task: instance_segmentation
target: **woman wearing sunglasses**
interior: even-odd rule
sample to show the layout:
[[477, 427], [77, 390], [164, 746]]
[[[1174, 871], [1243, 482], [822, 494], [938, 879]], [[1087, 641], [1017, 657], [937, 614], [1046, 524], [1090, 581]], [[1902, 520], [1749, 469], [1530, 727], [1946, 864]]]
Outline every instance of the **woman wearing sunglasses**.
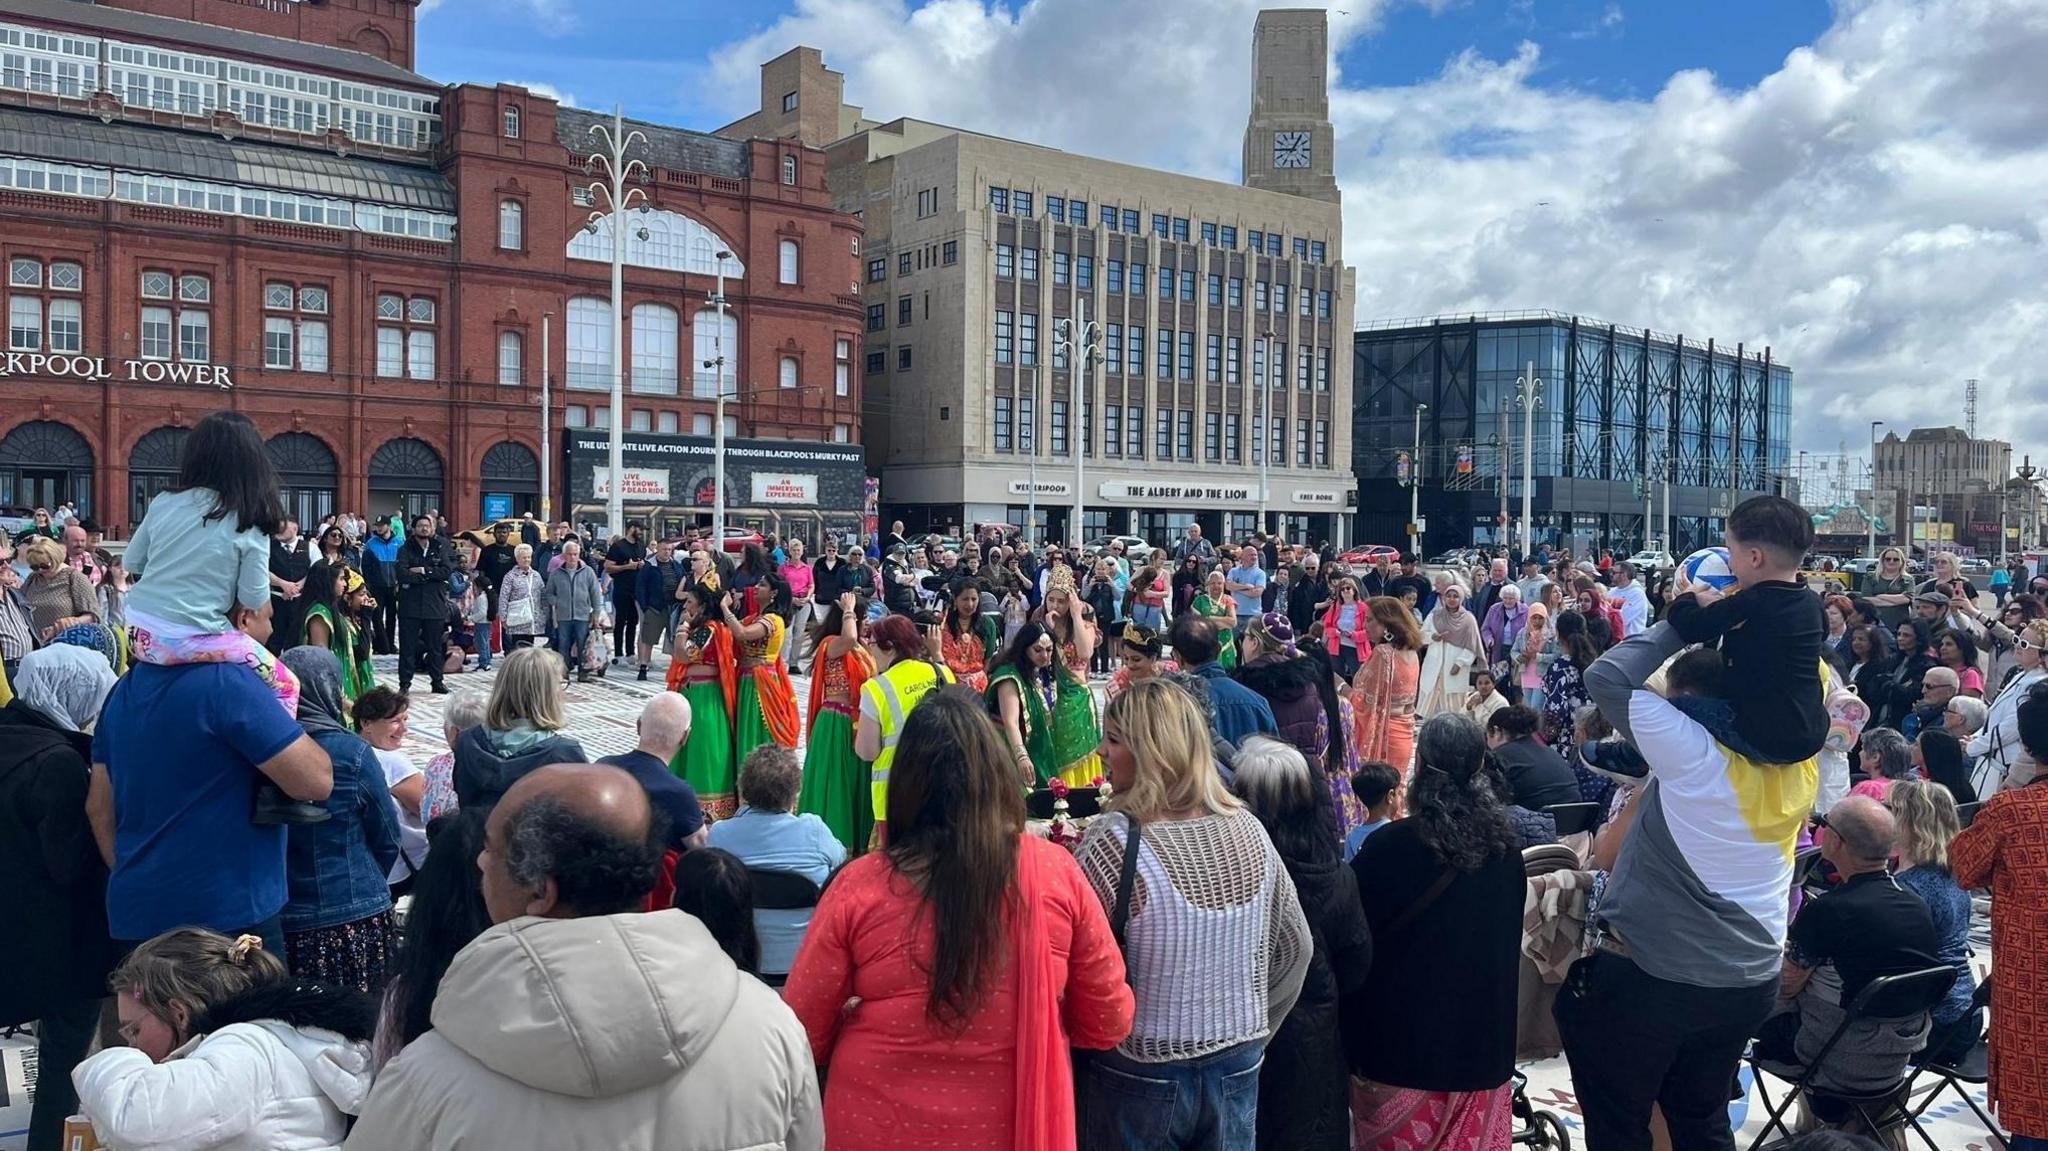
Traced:
[[1993, 698], [1985, 726], [1968, 742], [1966, 750], [1972, 757], [1982, 757], [1999, 780], [1999, 791], [2022, 787], [2034, 779], [2038, 768], [2019, 740], [2018, 706], [2035, 687], [2048, 677], [2048, 667], [2044, 667], [2044, 655], [2048, 655], [2048, 620], [2033, 620], [2017, 630], [2013, 649], [2016, 671]]
[[1906, 571], [1904, 552], [1895, 548], [1887, 548], [1880, 555], [1877, 567], [1865, 575], [1860, 593], [1878, 607], [1880, 620], [1890, 630], [1895, 631], [1908, 615], [1915, 588]]

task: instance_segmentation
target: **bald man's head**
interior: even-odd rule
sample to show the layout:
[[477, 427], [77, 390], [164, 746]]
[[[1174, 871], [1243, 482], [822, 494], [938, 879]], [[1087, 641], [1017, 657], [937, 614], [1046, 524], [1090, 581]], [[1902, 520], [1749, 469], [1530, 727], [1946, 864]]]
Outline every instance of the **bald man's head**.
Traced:
[[1884, 868], [1892, 852], [1896, 837], [1896, 827], [1892, 814], [1884, 805], [1867, 796], [1851, 795], [1838, 802], [1826, 814], [1827, 835], [1823, 839], [1823, 854], [1846, 876]]
[[658, 877], [667, 829], [638, 782], [620, 768], [587, 764], [560, 764], [539, 768], [514, 783], [487, 819], [485, 846], [478, 860], [487, 907], [494, 923], [528, 915], [565, 919], [640, 911]]
[[674, 692], [660, 692], [648, 701], [638, 720], [639, 750], [665, 761], [671, 760], [688, 739], [693, 719], [689, 703], [681, 694]]

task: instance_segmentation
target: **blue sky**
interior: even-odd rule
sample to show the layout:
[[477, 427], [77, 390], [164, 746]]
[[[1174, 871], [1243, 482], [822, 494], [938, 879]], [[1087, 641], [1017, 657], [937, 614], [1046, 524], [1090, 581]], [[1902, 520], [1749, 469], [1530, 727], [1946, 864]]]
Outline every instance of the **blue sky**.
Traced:
[[[1344, 197], [1343, 255], [1356, 274], [1358, 320], [1535, 308], [1770, 349], [1795, 372], [1793, 448], [1829, 453], [1863, 441], [1872, 417], [1904, 429], [1958, 421], [1963, 379], [1981, 380], [1982, 430], [2048, 457], [2048, 381], [2025, 333], [2048, 330], [2048, 108], [2038, 74], [2048, 50], [2048, 2], [2034, 0], [1292, 0], [1330, 9], [1337, 178]], [[871, 118], [914, 116], [1136, 164], [1235, 182], [1251, 91], [1250, 40], [1256, 0], [426, 0], [419, 67], [440, 80], [542, 84], [588, 108], [623, 100], [631, 115], [680, 126], [713, 129], [757, 106], [759, 64], [799, 43], [820, 48]]]

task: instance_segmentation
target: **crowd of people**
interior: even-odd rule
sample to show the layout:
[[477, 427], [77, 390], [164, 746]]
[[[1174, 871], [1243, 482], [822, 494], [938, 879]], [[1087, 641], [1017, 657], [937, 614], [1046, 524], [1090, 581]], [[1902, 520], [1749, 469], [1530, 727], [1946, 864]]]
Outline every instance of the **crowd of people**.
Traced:
[[[1993, 1098], [2017, 1148], [2048, 1146], [2037, 926], [2048, 907], [2048, 792], [2027, 786], [2048, 746], [2048, 611], [2030, 590], [1986, 610], [1952, 565], [1914, 586], [1889, 559], [1855, 595], [1819, 595], [1798, 578], [1812, 532], [1804, 511], [1772, 496], [1738, 505], [1726, 525], [1731, 591], [1546, 551], [1426, 572], [1411, 557], [1365, 566], [1270, 535], [1220, 547], [1192, 528], [1169, 548], [1083, 551], [994, 536], [950, 547], [889, 532], [865, 549], [767, 540], [733, 556], [695, 540], [597, 539], [527, 520], [460, 535], [438, 516], [290, 523], [253, 425], [219, 412], [192, 429], [177, 485], [157, 498], [118, 563], [55, 518], [14, 546], [30, 580], [1, 590], [0, 796], [10, 888], [0, 908], [25, 933], [0, 1024], [35, 1021], [41, 1070], [30, 1151], [53, 1149], [73, 1112], [109, 1147], [1256, 1148], [1498, 1150], [1516, 1130], [1514, 1064], [1530, 1047], [1530, 907], [1540, 912], [1541, 1029], [1565, 1055], [1593, 1151], [1729, 1148], [1728, 1091], [1743, 1054], [1810, 1062], [1871, 981], [1939, 968], [1939, 996], [1851, 1035], [1815, 1082], [1811, 1122], [1854, 1125], [1825, 1095], [1895, 1082], [1909, 1062], [1960, 1059], [1985, 1030], [1969, 947], [1972, 889], [1990, 888], [2001, 973], [1989, 996]], [[571, 684], [617, 669], [656, 672], [670, 655], [626, 753], [594, 761], [571, 733]], [[441, 704], [443, 754], [413, 762], [410, 690], [422, 673]], [[1578, 862], [1531, 879], [1532, 848]], [[489, 689], [448, 686], [474, 661]], [[380, 653], [397, 655], [396, 685], [377, 681]]]

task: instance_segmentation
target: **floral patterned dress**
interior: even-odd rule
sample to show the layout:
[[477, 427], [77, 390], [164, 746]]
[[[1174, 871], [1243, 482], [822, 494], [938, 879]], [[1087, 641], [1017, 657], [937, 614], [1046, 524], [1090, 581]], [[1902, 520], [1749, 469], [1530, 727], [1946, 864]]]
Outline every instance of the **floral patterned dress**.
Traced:
[[1575, 722], [1578, 710], [1592, 701], [1584, 685], [1582, 669], [1569, 657], [1560, 655], [1544, 674], [1544, 729], [1548, 744], [1571, 764], [1579, 783], [1582, 801], [1602, 804], [1604, 810], [1616, 787], [1612, 781], [1584, 766], [1577, 755]]

